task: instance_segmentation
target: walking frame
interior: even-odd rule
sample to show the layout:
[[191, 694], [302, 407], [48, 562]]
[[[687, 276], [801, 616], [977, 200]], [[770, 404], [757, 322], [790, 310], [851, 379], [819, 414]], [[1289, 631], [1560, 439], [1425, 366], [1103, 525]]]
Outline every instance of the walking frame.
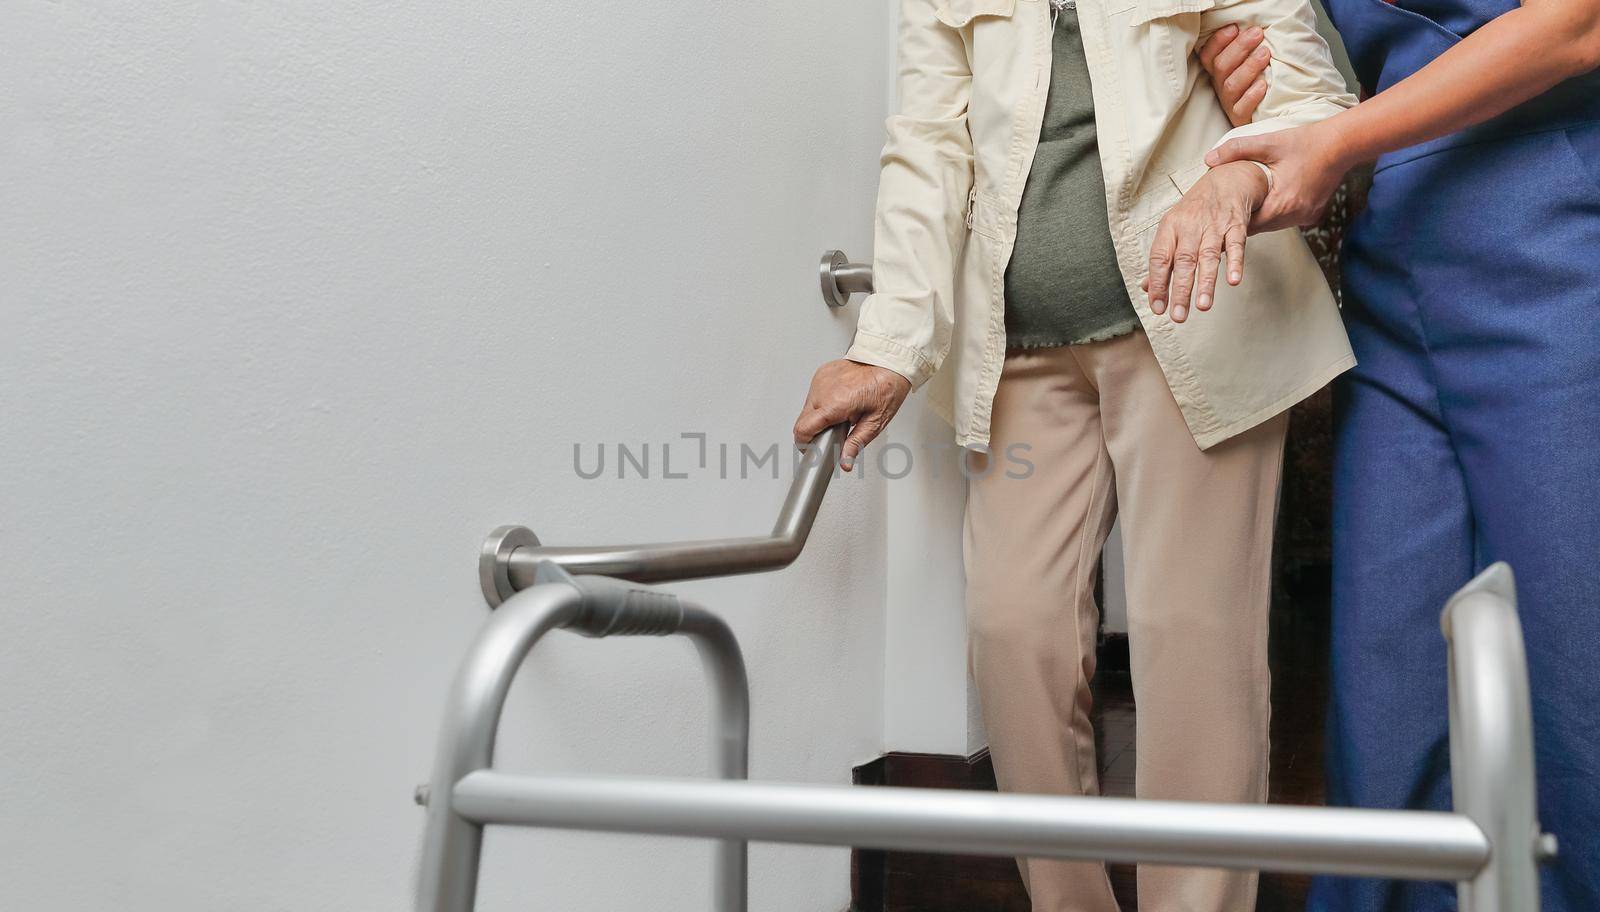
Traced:
[[[1528, 674], [1510, 567], [1495, 564], [1448, 601], [1441, 620], [1448, 646], [1449, 716], [1454, 812], [1401, 811], [981, 793], [926, 789], [749, 782], [747, 776], [750, 707], [746, 671], [738, 642], [724, 621], [692, 602], [642, 584], [779, 569], [799, 556], [824, 496], [846, 429], [842, 424], [818, 435], [800, 465], [773, 531], [769, 536], [614, 547], [545, 547], [524, 527], [502, 527], [486, 542], [480, 564], [481, 584], [494, 612], [459, 668], [448, 702], [431, 783], [418, 792], [428, 811], [417, 908], [423, 912], [470, 912], [474, 906], [484, 828], [490, 825], [689, 836], [720, 840], [713, 873], [716, 912], [746, 912], [748, 841], [929, 852], [1028, 856], [1457, 882], [1462, 912], [1538, 912], [1538, 864], [1555, 856], [1555, 841], [1538, 827]], [[557, 628], [593, 637], [685, 636], [695, 645], [711, 679], [714, 704], [712, 742], [718, 780], [519, 775], [493, 768], [496, 730], [512, 679], [536, 642]]]

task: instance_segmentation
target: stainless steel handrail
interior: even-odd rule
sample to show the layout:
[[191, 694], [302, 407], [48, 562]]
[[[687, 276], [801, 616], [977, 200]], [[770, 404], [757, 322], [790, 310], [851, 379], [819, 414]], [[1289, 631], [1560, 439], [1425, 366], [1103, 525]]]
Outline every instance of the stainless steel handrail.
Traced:
[[574, 574], [606, 576], [646, 583], [754, 573], [780, 569], [792, 563], [802, 551], [836, 467], [849, 426], [842, 424], [827, 429], [807, 445], [797, 466], [794, 479], [771, 532], [764, 536], [612, 546], [546, 547], [531, 530], [520, 526], [502, 526], [489, 535], [480, 557], [480, 584], [487, 603], [496, 607], [516, 592], [534, 585], [540, 563], [551, 562]]

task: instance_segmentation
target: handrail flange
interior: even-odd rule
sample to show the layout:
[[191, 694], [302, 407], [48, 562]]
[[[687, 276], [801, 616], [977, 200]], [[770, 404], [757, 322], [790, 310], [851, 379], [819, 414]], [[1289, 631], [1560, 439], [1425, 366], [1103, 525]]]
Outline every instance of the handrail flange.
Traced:
[[484, 542], [479, 558], [479, 575], [482, 592], [490, 608], [496, 608], [518, 591], [510, 578], [511, 554], [522, 547], [536, 548], [542, 544], [536, 534], [526, 527], [518, 525], [504, 525], [495, 529]]

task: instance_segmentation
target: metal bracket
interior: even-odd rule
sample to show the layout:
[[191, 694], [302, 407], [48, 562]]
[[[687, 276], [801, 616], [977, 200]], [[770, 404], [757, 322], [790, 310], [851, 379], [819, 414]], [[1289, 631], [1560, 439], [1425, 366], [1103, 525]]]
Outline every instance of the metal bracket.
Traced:
[[857, 293], [872, 293], [873, 287], [872, 264], [851, 263], [845, 254], [838, 250], [829, 250], [823, 254], [820, 267], [820, 280], [822, 294], [825, 304], [831, 308], [838, 308], [846, 305], [851, 295]]
[[479, 573], [481, 590], [491, 609], [496, 608], [518, 591], [510, 579], [510, 559], [512, 552], [520, 548], [537, 548], [542, 544], [534, 532], [525, 527], [516, 525], [506, 525], [496, 528], [484, 542], [479, 559]]

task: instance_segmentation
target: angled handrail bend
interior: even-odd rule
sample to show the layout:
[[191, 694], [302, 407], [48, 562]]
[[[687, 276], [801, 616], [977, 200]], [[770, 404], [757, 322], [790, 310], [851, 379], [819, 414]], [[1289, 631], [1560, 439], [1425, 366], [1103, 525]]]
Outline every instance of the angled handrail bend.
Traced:
[[771, 571], [788, 566], [799, 556], [806, 542], [836, 466], [849, 426], [841, 424], [828, 428], [807, 445], [774, 526], [768, 535], [688, 541], [610, 546], [546, 546], [525, 526], [504, 526], [496, 529], [485, 543], [480, 560], [480, 582], [489, 605], [496, 607], [516, 592], [534, 585], [540, 563], [550, 562], [575, 575], [601, 575], [644, 584]]

